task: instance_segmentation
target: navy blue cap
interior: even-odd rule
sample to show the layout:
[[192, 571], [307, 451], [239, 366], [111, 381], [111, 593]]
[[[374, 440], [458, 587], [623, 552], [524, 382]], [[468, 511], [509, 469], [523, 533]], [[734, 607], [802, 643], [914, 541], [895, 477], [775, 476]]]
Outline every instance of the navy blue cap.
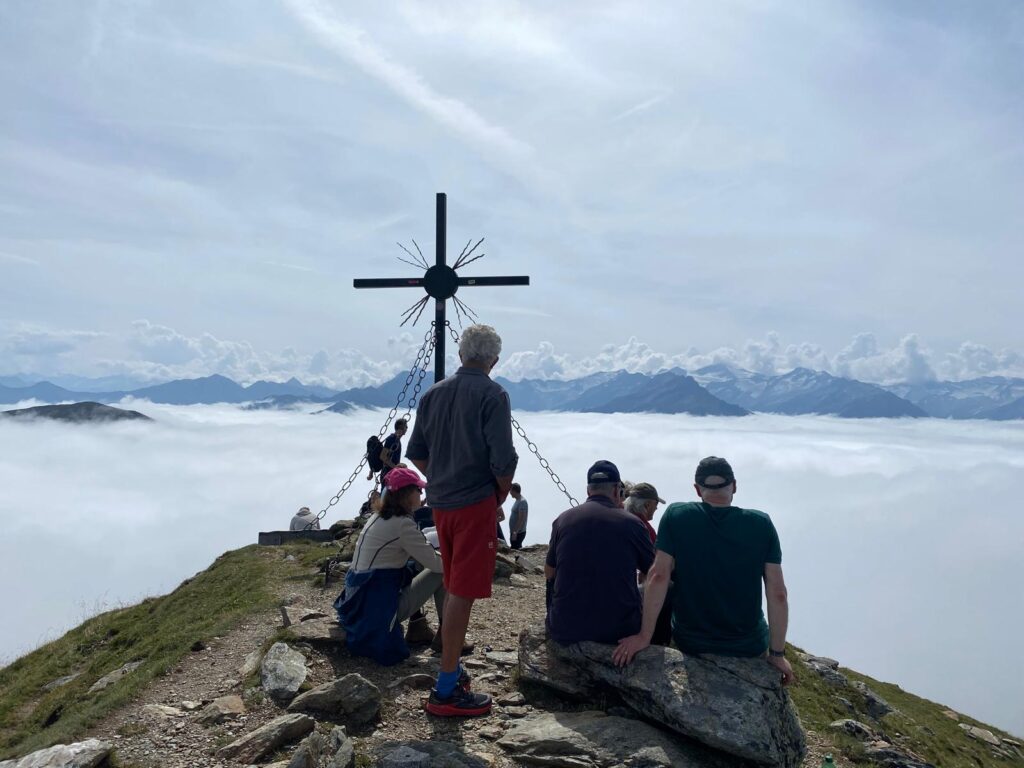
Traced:
[[606, 460], [599, 460], [592, 465], [587, 473], [587, 485], [599, 485], [605, 483], [617, 483], [621, 482], [619, 470], [615, 464]]

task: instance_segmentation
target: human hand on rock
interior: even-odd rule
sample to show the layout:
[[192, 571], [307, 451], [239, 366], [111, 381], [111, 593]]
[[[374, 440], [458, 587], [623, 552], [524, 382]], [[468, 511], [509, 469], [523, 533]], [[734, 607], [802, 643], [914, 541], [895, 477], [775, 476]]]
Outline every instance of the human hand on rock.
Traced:
[[620, 640], [616, 649], [613, 653], [613, 661], [617, 666], [622, 667], [628, 665], [637, 653], [650, 645], [650, 641], [641, 634], [637, 634]]
[[769, 656], [767, 659], [768, 663], [779, 670], [782, 674], [782, 685], [787, 686], [797, 681], [795, 674], [788, 660], [784, 657], [779, 657]]

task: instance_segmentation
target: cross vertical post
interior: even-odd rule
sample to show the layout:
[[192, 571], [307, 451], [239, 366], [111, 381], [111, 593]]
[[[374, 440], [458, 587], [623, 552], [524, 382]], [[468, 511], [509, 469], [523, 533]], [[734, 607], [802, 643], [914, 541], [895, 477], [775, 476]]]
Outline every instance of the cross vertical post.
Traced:
[[[456, 309], [468, 310], [465, 304], [454, 297], [460, 287], [530, 286], [530, 278], [526, 276], [490, 276], [473, 278], [460, 276], [456, 271], [465, 265], [482, 258], [484, 254], [472, 256], [476, 248], [484, 241], [482, 237], [471, 249], [468, 244], [453, 266], [448, 266], [446, 261], [447, 207], [446, 193], [436, 193], [435, 263], [431, 267], [420, 254], [419, 263], [425, 270], [423, 277], [403, 278], [380, 278], [354, 279], [353, 286], [358, 289], [379, 288], [398, 288], [421, 287], [428, 294], [406, 311], [403, 326], [411, 319], [413, 326], [430, 298], [435, 299], [434, 360], [435, 383], [445, 379], [445, 360], [447, 331], [446, 306], [449, 299], [456, 300]], [[399, 244], [412, 259], [418, 258]], [[413, 266], [417, 265], [400, 257], [400, 260]], [[470, 316], [476, 316], [470, 310]]]
[[[434, 352], [435, 384], [445, 378], [446, 331], [446, 300], [439, 297], [435, 299], [435, 348]], [[447, 202], [446, 193], [440, 192], [436, 194], [436, 221], [435, 266], [439, 268], [446, 268], [446, 214]]]

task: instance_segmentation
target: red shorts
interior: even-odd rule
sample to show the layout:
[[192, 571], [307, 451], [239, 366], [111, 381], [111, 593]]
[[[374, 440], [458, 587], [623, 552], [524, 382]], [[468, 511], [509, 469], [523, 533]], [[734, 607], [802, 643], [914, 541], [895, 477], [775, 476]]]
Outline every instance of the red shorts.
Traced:
[[493, 495], [467, 507], [447, 510], [434, 510], [434, 520], [437, 531], [444, 571], [444, 587], [450, 594], [467, 599], [487, 598], [491, 596], [497, 549], [497, 499]]

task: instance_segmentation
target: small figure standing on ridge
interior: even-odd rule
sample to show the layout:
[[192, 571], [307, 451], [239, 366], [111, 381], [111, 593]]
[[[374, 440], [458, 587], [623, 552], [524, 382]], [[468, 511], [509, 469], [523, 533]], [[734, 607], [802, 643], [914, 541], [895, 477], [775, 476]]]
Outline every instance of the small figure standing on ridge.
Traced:
[[453, 376], [433, 385], [421, 398], [406, 455], [428, 479], [427, 498], [433, 512], [444, 568], [444, 581], [448, 596], [442, 628], [442, 652], [439, 676], [425, 706], [427, 712], [442, 716], [473, 716], [491, 712], [491, 696], [469, 691], [459, 664], [474, 600], [490, 597], [497, 551], [497, 510], [508, 495], [518, 461], [512, 440], [511, 411], [508, 393], [488, 376], [501, 355], [501, 339], [491, 326], [473, 325], [464, 331], [458, 348], [462, 365]]
[[319, 520], [310, 510], [310, 508], [304, 506], [292, 517], [289, 531], [320, 530]]
[[[672, 605], [674, 641], [681, 651], [690, 654], [713, 654], [741, 657], [764, 657], [781, 672], [784, 685], [795, 681], [794, 673], [784, 654], [788, 621], [788, 596], [781, 565], [781, 546], [774, 524], [764, 512], [732, 506], [737, 486], [732, 467], [724, 458], [710, 456], [700, 461], [695, 472], [695, 488], [701, 502], [673, 503], [664, 512], [658, 531], [656, 559], [645, 584], [642, 631], [622, 639], [613, 655], [616, 663], [622, 667], [650, 643], [671, 580], [675, 583]], [[761, 582], [767, 602], [767, 623], [761, 607]]]
[[514, 501], [510, 511], [509, 522], [510, 547], [515, 550], [521, 549], [526, 535], [528, 515], [528, 502], [521, 494], [521, 485], [513, 482], [510, 489], [510, 495]]
[[383, 465], [379, 478], [382, 489], [386, 488], [386, 477], [393, 468], [406, 466], [401, 463], [402, 445], [401, 440], [408, 430], [408, 421], [404, 418], [400, 418], [395, 421], [394, 432], [383, 441], [380, 458]]

